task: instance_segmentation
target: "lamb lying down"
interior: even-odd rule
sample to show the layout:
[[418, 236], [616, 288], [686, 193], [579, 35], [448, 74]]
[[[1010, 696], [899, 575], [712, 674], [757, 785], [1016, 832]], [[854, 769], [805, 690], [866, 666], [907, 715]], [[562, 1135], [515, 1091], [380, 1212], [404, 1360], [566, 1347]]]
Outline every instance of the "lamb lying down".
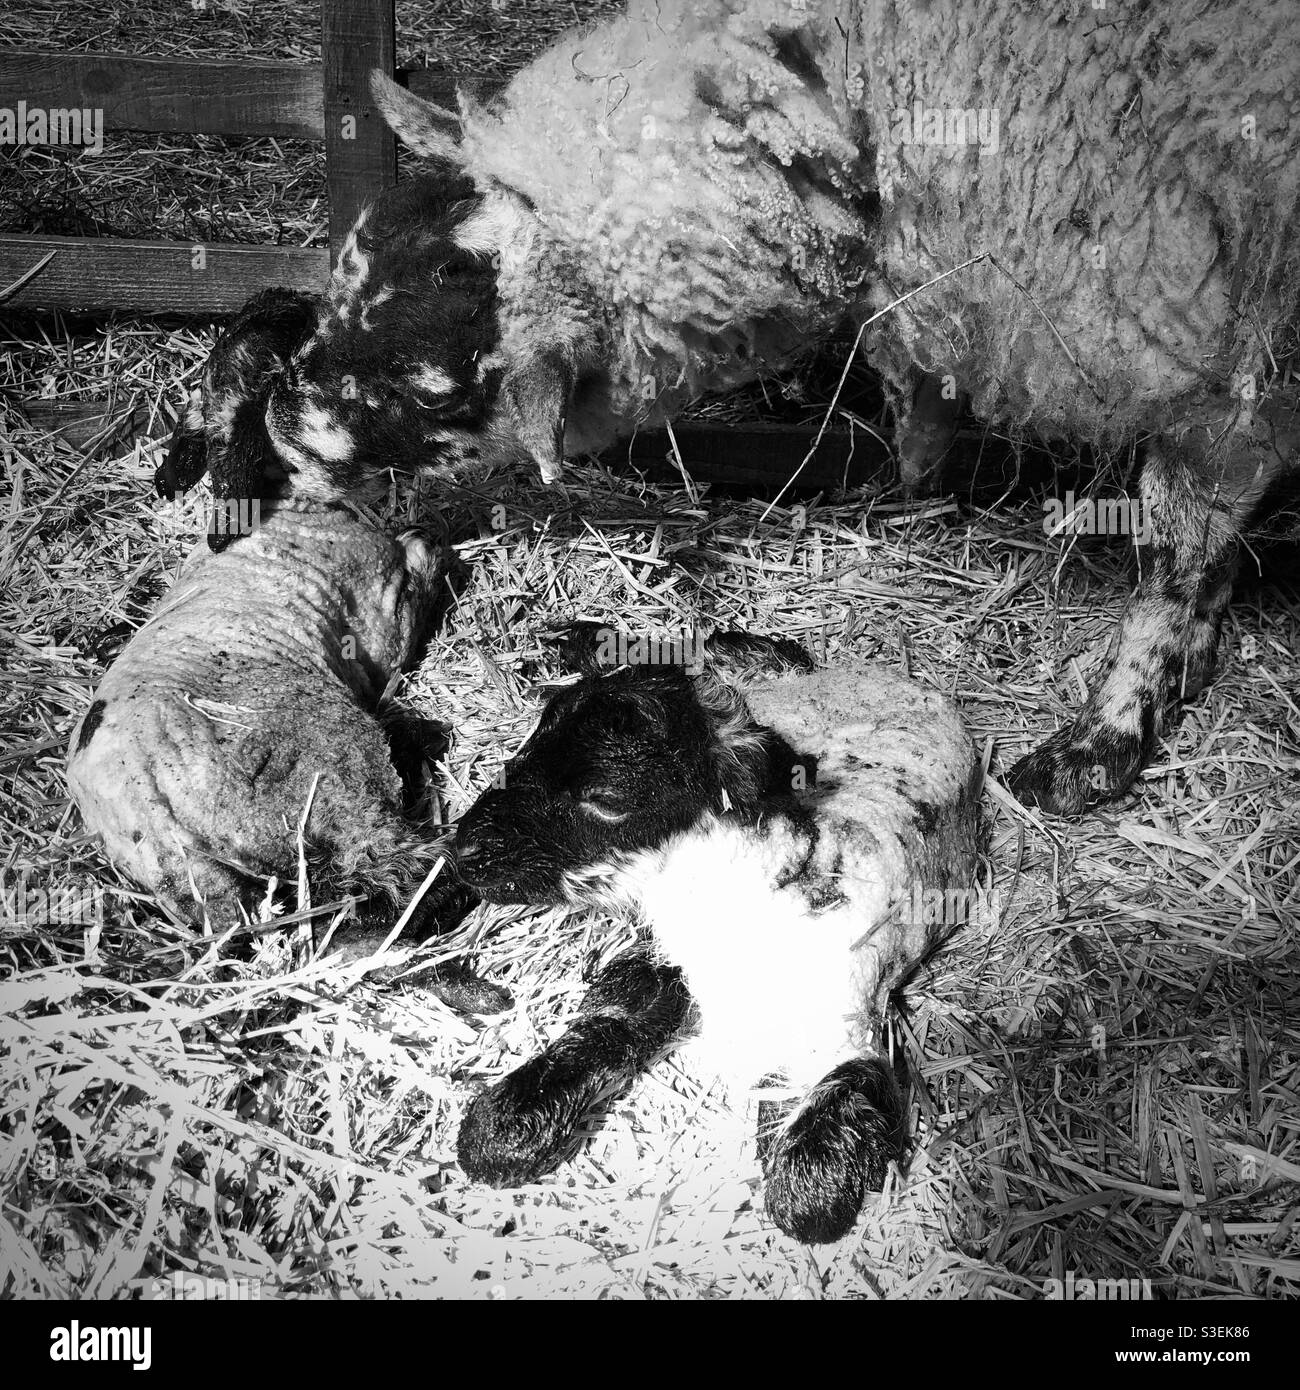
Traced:
[[[200, 544], [189, 557], [169, 595], [106, 674], [71, 740], [68, 783], [88, 827], [102, 837], [108, 856], [184, 921], [225, 928], [254, 910], [272, 875], [291, 888], [298, 878], [300, 826], [316, 903], [353, 893], [367, 900], [386, 928], [441, 852], [430, 830], [406, 818], [390, 734], [374, 713], [391, 679], [418, 655], [443, 572], [441, 549], [413, 529], [396, 538], [351, 510], [288, 499], [262, 502], [259, 523], [219, 554]], [[274, 360], [267, 319], [254, 302], [215, 346], [208, 369], [232, 403], [220, 447], [255, 476], [268, 448], [259, 400]]]
[[952, 924], [951, 913], [913, 910], [912, 903], [959, 902], [974, 877], [979, 773], [969, 739], [950, 700], [873, 664], [818, 672], [788, 643], [768, 647], [774, 664], [806, 668], [747, 679], [763, 640], [719, 634], [709, 641], [711, 663], [695, 678], [679, 667], [635, 666], [588, 674], [550, 701], [533, 736], [506, 769], [504, 787], [485, 792], [460, 824], [456, 842], [459, 873], [482, 897], [500, 902], [636, 905], [650, 930], [654, 946], [616, 959], [595, 982], [570, 1029], [547, 1049], [473, 1101], [459, 1134], [459, 1158], [469, 1177], [504, 1186], [532, 1180], [563, 1160], [583, 1114], [691, 1032], [713, 1066], [735, 1084], [782, 1076], [801, 1098], [772, 1126], [770, 1102], [759, 1110], [768, 1212], [784, 1232], [811, 1243], [838, 1239], [852, 1227], [868, 1189], [878, 1190], [902, 1140], [902, 1101], [890, 1067], [877, 1052], [886, 998]]
[[421, 616], [432, 602], [441, 569], [438, 550], [415, 532], [398, 539], [344, 511], [281, 502], [257, 529], [219, 556], [197, 548], [164, 603], [106, 674], [72, 741], [68, 781], [87, 825], [101, 835], [110, 856], [136, 880], [152, 889], [182, 919], [228, 924], [253, 905], [270, 874], [292, 882], [297, 876], [297, 826], [310, 807], [304, 835], [333, 890], [365, 884], [395, 895], [408, 883], [417, 860], [430, 861], [430, 844], [401, 815], [401, 786], [384, 730], [372, 712], [387, 682], [418, 650]]

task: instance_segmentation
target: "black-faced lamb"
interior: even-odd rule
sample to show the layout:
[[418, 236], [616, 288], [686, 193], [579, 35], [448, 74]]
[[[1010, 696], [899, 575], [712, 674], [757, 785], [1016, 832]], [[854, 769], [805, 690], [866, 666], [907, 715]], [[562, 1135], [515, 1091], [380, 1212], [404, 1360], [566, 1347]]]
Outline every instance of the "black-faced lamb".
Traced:
[[[455, 841], [459, 874], [489, 901], [636, 907], [650, 930], [650, 947], [618, 956], [594, 982], [570, 1028], [544, 1051], [473, 1100], [458, 1136], [459, 1159], [470, 1178], [507, 1186], [534, 1179], [564, 1159], [583, 1114], [693, 1032], [709, 1066], [740, 1086], [779, 1076], [798, 1098], [781, 1116], [769, 1100], [759, 1109], [768, 1212], [784, 1232], [811, 1243], [838, 1239], [852, 1227], [868, 1189], [880, 1189], [900, 1142], [903, 1120], [900, 1091], [877, 1046], [886, 996], [959, 917], [974, 879], [979, 768], [952, 702], [932, 690], [868, 663], [814, 672], [801, 649], [723, 633], [710, 640], [707, 663], [697, 676], [678, 665], [593, 669], [549, 701], [532, 736], [460, 823]], [[782, 674], [755, 675], [763, 659]]]
[[[1291, 0], [1168, 0], [1139, 7], [1001, 0], [991, 12], [958, 0], [633, 0], [626, 14], [563, 38], [517, 75], [495, 101], [448, 114], [376, 75], [375, 96], [396, 131], [433, 170], [410, 204], [426, 206], [423, 241], [381, 219], [363, 223], [341, 261], [329, 313], [270, 403], [276, 442], [322, 497], [365, 486], [399, 415], [423, 464], [516, 453], [557, 477], [564, 459], [669, 416], [687, 401], [778, 367], [847, 320], [869, 326], [864, 346], [899, 407], [901, 456], [919, 473], [945, 438], [945, 399], [959, 391], [988, 422], [1118, 449], [1149, 436], [1139, 492], [1150, 530], [1137, 587], [1083, 710], [1010, 773], [1021, 798], [1065, 814], [1124, 793], [1151, 754], [1170, 706], [1208, 681], [1243, 532], [1265, 513], [1300, 450], [1294, 391], [1281, 391], [1300, 318], [1300, 244], [1295, 235], [1300, 169], [1300, 55]], [[341, 363], [383, 353], [389, 315], [398, 317], [399, 366], [340, 395]], [[420, 246], [407, 281], [393, 276], [409, 242]], [[404, 360], [411, 337], [436, 322], [435, 334]]]
[[[382, 723], [375, 713], [393, 678], [419, 654], [444, 576], [443, 551], [416, 529], [395, 537], [351, 508], [260, 495], [276, 484], [263, 421], [267, 384], [300, 337], [311, 304], [278, 290], [253, 301], [216, 343], [205, 371], [209, 402], [206, 460], [242, 479], [255, 500], [247, 532], [219, 554], [197, 546], [158, 609], [106, 673], [70, 742], [68, 784], [88, 828], [100, 835], [109, 857], [189, 924], [233, 927], [255, 910], [272, 875], [292, 891], [304, 851], [316, 904], [351, 893], [361, 897], [375, 936], [389, 925], [440, 855], [437, 834], [408, 817], [394, 751], [404, 751], [395, 725]], [[425, 902], [424, 935], [451, 904], [440, 893]]]

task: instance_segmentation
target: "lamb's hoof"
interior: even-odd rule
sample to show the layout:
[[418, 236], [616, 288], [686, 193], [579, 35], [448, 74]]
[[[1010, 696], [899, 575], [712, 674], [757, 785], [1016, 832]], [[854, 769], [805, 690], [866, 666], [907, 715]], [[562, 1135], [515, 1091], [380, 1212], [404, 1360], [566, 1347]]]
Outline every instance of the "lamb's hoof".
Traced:
[[455, 963], [448, 963], [403, 975], [399, 981], [432, 994], [457, 1013], [468, 1015], [490, 1015], [506, 1013], [514, 1006], [514, 1000], [509, 991], [481, 977], [465, 966]]
[[587, 1106], [575, 1103], [563, 1087], [549, 1086], [551, 1068], [544, 1057], [536, 1057], [475, 1098], [467, 1110], [458, 1134], [457, 1149], [460, 1165], [470, 1180], [499, 1188], [515, 1187], [536, 1181], [557, 1168], [577, 1148], [576, 1127]]
[[824, 1244], [840, 1240], [852, 1230], [868, 1192], [882, 1189], [891, 1159], [899, 1157], [903, 1128], [902, 1097], [886, 1063], [877, 1058], [845, 1064], [819, 1085], [786, 1127], [774, 1138], [766, 1160], [766, 1209], [781, 1231], [804, 1244]]
[[804, 1143], [783, 1150], [766, 1178], [765, 1201], [768, 1214], [783, 1233], [804, 1244], [826, 1244], [839, 1240], [851, 1231], [861, 1209], [867, 1191], [863, 1172], [853, 1161], [843, 1162], [843, 1156], [825, 1152], [823, 1146]]
[[1145, 761], [1142, 740], [1134, 735], [1105, 729], [1079, 736], [1072, 726], [1057, 732], [1014, 765], [1006, 781], [1010, 790], [1023, 803], [1059, 816], [1077, 816], [1100, 804], [1119, 798], [1132, 786]]

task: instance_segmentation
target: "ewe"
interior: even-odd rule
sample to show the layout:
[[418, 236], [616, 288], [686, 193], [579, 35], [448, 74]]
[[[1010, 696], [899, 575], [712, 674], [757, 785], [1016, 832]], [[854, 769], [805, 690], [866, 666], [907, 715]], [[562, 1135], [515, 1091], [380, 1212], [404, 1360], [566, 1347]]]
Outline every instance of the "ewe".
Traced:
[[1282, 389], [1300, 318], [1300, 240], [1295, 236], [1300, 169], [1300, 59], [1293, 0], [1177, 0], [1100, 10], [1086, 0], [993, 0], [634, 0], [627, 13], [559, 40], [486, 106], [442, 112], [376, 75], [376, 98], [400, 137], [431, 161], [429, 176], [359, 225], [333, 279], [330, 310], [271, 397], [269, 428], [306, 489], [323, 498], [365, 488], [396, 438], [421, 465], [521, 455], [555, 478], [564, 459], [668, 416], [695, 397], [779, 367], [845, 321], [870, 326], [863, 344], [900, 408], [903, 470], [919, 482], [950, 433], [957, 390], [991, 424], [1122, 450], [1148, 435], [1139, 495], [1150, 530], [1137, 587], [1084, 709], [1011, 772], [1020, 796], [1065, 814], [1125, 792], [1151, 754], [1171, 702], [1193, 696], [1209, 679], [1242, 533], [1268, 512], [1300, 446], [1293, 390]]

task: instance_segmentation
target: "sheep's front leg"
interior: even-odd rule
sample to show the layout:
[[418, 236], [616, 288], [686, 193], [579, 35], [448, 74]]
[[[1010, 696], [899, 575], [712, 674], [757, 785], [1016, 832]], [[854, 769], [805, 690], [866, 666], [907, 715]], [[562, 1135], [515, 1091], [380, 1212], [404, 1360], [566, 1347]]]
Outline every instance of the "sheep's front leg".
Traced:
[[549, 1047], [473, 1100], [458, 1134], [458, 1158], [469, 1179], [505, 1188], [533, 1181], [556, 1168], [575, 1146], [575, 1132], [583, 1116], [602, 1100], [624, 1091], [685, 1033], [694, 1009], [680, 969], [658, 963], [647, 951], [636, 951], [617, 958], [595, 980], [569, 1029]]
[[784, 1120], [774, 1115], [770, 1103], [760, 1107], [759, 1150], [766, 1176], [766, 1208], [781, 1231], [806, 1244], [827, 1243], [840, 1239], [852, 1229], [868, 1192], [883, 1188], [889, 1162], [900, 1153], [903, 1127], [903, 1108], [900, 1090], [885, 1059], [861, 1058], [840, 1065], [814, 1087], [802, 1103]]
[[1008, 783], [1020, 800], [1060, 815], [1076, 814], [1126, 792], [1151, 756], [1170, 704], [1196, 695], [1212, 677], [1219, 626], [1231, 592], [1236, 565], [1239, 527], [1269, 482], [1267, 469], [1259, 468], [1243, 482], [1216, 475], [1202, 463], [1162, 446], [1151, 450], [1142, 473], [1140, 527], [1147, 533], [1140, 553], [1141, 577], [1108, 650], [1102, 678], [1074, 720], [1013, 766]]

